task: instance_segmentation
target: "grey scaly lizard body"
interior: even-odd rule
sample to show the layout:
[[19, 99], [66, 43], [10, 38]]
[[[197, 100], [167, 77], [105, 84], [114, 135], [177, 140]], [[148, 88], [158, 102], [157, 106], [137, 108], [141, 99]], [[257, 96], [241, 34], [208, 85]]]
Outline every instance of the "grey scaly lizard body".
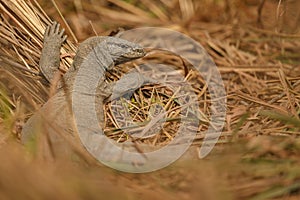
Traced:
[[[50, 148], [51, 152], [44, 152], [44, 154], [49, 154], [56, 157], [67, 154], [68, 156], [73, 150], [74, 145], [79, 144], [79, 139], [76, 134], [71, 105], [71, 95], [72, 89], [77, 72], [87, 55], [93, 51], [96, 53], [96, 61], [104, 71], [112, 69], [115, 65], [143, 57], [145, 53], [142, 47], [138, 45], [119, 38], [109, 37], [91, 37], [83, 42], [79, 47], [71, 67], [63, 77], [57, 92], [44, 106], [27, 121], [23, 128], [22, 132], [21, 141], [26, 144], [38, 138], [46, 138], [45, 142]], [[59, 71], [60, 53], [61, 44], [67, 39], [64, 35], [64, 30], [60, 30], [59, 24], [55, 22], [47, 28], [44, 37], [44, 44], [39, 65], [41, 72], [50, 83]], [[100, 104], [100, 109], [103, 102], [111, 93], [112, 86], [105, 83], [104, 77], [98, 84], [101, 95], [96, 97], [96, 102]], [[127, 89], [133, 89], [129, 87], [134, 81], [134, 77], [130, 77]], [[120, 91], [119, 96], [121, 96], [127, 91]], [[103, 110], [99, 119], [103, 118]], [[138, 83], [137, 85], [141, 85], [144, 83]]]

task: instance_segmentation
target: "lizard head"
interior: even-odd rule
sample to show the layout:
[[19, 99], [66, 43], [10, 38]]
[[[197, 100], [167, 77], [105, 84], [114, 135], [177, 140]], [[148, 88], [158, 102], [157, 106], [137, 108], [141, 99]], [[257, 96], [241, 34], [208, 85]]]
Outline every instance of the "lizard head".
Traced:
[[146, 53], [143, 48], [139, 45], [120, 38], [111, 37], [107, 37], [106, 42], [106, 46], [109, 53], [115, 65], [120, 64], [136, 59], [140, 58], [146, 55]]

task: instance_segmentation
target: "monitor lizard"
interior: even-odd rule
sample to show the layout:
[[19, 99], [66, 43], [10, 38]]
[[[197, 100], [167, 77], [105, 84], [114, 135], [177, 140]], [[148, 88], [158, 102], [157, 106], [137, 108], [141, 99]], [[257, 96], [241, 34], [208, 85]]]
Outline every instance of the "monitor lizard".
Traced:
[[[100, 63], [108, 63], [102, 67], [104, 71], [113, 69], [115, 65], [127, 62], [145, 56], [145, 50], [139, 45], [119, 38], [106, 36], [95, 36], [87, 39], [79, 45], [79, 46], [71, 66], [61, 79], [56, 94], [45, 103], [40, 110], [35, 113], [24, 125], [21, 135], [21, 142], [28, 145], [32, 141], [44, 138], [43, 143], [49, 147], [44, 153], [53, 157], [59, 157], [62, 155], [69, 155], [75, 151], [81, 151], [79, 138], [76, 133], [71, 104], [71, 97], [72, 89], [77, 72], [87, 55], [97, 47], [98, 54], [97, 58], [105, 61]], [[60, 57], [60, 49], [67, 37], [64, 33], [64, 29], [61, 29], [59, 23], [55, 22], [46, 28], [44, 36], [44, 43], [39, 64], [40, 70], [46, 79], [51, 83], [55, 77], [59, 73]], [[113, 84], [107, 84], [104, 76], [98, 85], [101, 95], [96, 97], [96, 102], [100, 104], [101, 109], [104, 99], [110, 96]], [[119, 94], [114, 94], [115, 98], [126, 93], [127, 90], [133, 90], [132, 85], [136, 88], [140, 87], [146, 81], [143, 79], [137, 79], [133, 76], [129, 77], [126, 82], [122, 87], [123, 91], [119, 91]], [[100, 122], [103, 118], [103, 109], [100, 113]], [[107, 54], [107, 58], [102, 56]], [[105, 51], [105, 54], [100, 52]]]

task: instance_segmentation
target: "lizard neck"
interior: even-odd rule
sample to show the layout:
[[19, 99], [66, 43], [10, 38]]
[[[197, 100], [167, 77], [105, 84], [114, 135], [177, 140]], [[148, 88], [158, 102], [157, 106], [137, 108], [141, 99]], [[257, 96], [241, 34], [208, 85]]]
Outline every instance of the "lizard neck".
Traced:
[[[113, 59], [111, 57], [106, 48], [106, 46], [105, 39], [108, 37], [91, 37], [82, 43], [79, 47], [71, 67], [64, 76], [63, 79], [64, 84], [60, 85], [62, 86], [66, 86], [69, 88], [73, 87], [75, 76], [76, 76], [79, 69], [84, 66], [86, 68], [91, 70], [95, 70], [95, 68], [98, 73], [100, 73], [104, 74], [107, 69], [111, 69], [114, 65]], [[87, 76], [91, 73], [85, 75], [87, 75]]]

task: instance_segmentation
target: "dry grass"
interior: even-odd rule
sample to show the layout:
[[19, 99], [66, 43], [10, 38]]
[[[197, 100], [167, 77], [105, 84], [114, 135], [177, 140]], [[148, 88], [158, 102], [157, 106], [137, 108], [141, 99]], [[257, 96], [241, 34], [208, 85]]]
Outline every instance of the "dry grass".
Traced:
[[[300, 194], [300, 172], [299, 167], [300, 139], [300, 65], [299, 54], [300, 48], [299, 21], [300, 11], [296, 9], [295, 1], [281, 1], [265, 0], [262, 5], [256, 0], [214, 1], [210, 0], [200, 1], [184, 0], [180, 1], [148, 0], [123, 1], [119, 0], [95, 1], [64, 1], [56, 2], [61, 14], [65, 17], [66, 25], [54, 5], [47, 1], [40, 1], [40, 5], [35, 1], [27, 1], [1, 0], [0, 43], [0, 147], [2, 163], [0, 171], [0, 198], [18, 199], [17, 191], [23, 197], [28, 199], [49, 197], [81, 199], [99, 199], [98, 187], [103, 188], [102, 193], [115, 198], [139, 199], [144, 198], [175, 199], [175, 197], [185, 199], [276, 199], [297, 199]], [[134, 175], [119, 173], [100, 167], [88, 167], [73, 161], [71, 164], [35, 161], [17, 141], [24, 121], [48, 99], [50, 88], [39, 73], [38, 62], [41, 51], [43, 32], [46, 25], [50, 23], [49, 15], [53, 19], [61, 22], [70, 37], [62, 49], [62, 69], [66, 70], [70, 66], [78, 42], [92, 35], [107, 35], [119, 27], [130, 28], [145, 26], [160, 26], [183, 32], [202, 44], [215, 61], [222, 76], [227, 94], [227, 109], [226, 124], [216, 149], [205, 159], [191, 162], [181, 161], [165, 169], [150, 174]], [[150, 105], [157, 104], [165, 106], [170, 102], [169, 109], [174, 109], [178, 106], [172, 97], [173, 93], [166, 88], [155, 85], [148, 85], [136, 92], [133, 100], [129, 101], [132, 108], [130, 115], [141, 123], [148, 119]], [[187, 74], [181, 62], [172, 62], [178, 65], [178, 71], [187, 76], [201, 95], [198, 99], [205, 100], [200, 106], [203, 115], [209, 118], [209, 92], [201, 92], [205, 84], [200, 78], [195, 80], [195, 74]], [[109, 103], [106, 107], [106, 133], [118, 141], [126, 140], [128, 136], [124, 135], [119, 129], [125, 124], [116, 124], [116, 117]], [[142, 141], [157, 145], [172, 140], [172, 133], [176, 131], [177, 115], [167, 116], [168, 123], [160, 134]], [[121, 74], [133, 67], [127, 64], [127, 68], [118, 68], [110, 77], [111, 81], [119, 78]], [[199, 134], [194, 142], [195, 146], [202, 143], [203, 135]], [[175, 59], [161, 55], [156, 57], [166, 61]], [[204, 124], [199, 130], [204, 130], [208, 127]], [[46, 179], [49, 185], [44, 185]]]

